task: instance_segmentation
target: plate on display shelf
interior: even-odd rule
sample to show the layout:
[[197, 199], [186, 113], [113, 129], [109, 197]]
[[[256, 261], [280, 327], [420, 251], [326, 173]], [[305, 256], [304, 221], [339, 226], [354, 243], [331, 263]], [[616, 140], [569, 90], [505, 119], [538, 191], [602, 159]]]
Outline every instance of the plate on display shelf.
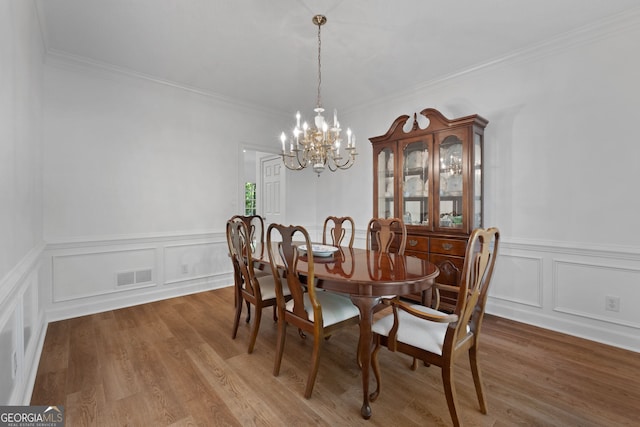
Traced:
[[[325, 257], [329, 257], [331, 256], [340, 249], [338, 247], [316, 244], [311, 244], [311, 250], [314, 256]], [[307, 252], [307, 246], [308, 245], [304, 244], [299, 246], [300, 250]]]

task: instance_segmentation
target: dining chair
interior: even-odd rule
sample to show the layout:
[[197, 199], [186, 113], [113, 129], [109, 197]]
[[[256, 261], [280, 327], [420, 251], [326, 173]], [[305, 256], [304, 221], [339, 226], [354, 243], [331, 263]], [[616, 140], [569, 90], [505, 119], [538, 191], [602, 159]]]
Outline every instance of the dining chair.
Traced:
[[407, 233], [405, 225], [402, 219], [398, 218], [372, 218], [369, 222], [367, 228], [366, 245], [367, 249], [376, 249], [380, 252], [385, 253], [396, 253], [403, 255], [405, 251], [407, 237]]
[[468, 352], [472, 375], [481, 413], [486, 414], [487, 410], [478, 358], [479, 339], [488, 291], [495, 265], [499, 243], [499, 232], [497, 228], [476, 229], [472, 232], [466, 251], [460, 286], [435, 285], [458, 293], [457, 303], [453, 313], [447, 313], [428, 307], [416, 304], [412, 305], [402, 301], [398, 298], [384, 300], [384, 304], [392, 305], [393, 313], [386, 316], [375, 322], [372, 328], [375, 344], [372, 354], [372, 365], [378, 388], [371, 395], [372, 402], [380, 395], [381, 381], [378, 353], [382, 344], [393, 352], [397, 351], [414, 357], [413, 369], [417, 368], [416, 359], [421, 360], [427, 365], [435, 365], [440, 367], [447, 404], [454, 425], [458, 427], [461, 423], [457, 405], [457, 398], [453, 374], [454, 362], [464, 351]]
[[[230, 254], [234, 266], [236, 302], [232, 338], [236, 338], [243, 305], [241, 302], [245, 301], [249, 312], [252, 304], [255, 308], [255, 317], [249, 340], [248, 353], [252, 353], [254, 348], [261, 320], [263, 307], [276, 306], [276, 285], [273, 275], [257, 276], [253, 267], [253, 254], [251, 233], [247, 227], [245, 222], [238, 218], [227, 221], [227, 238]], [[281, 290], [284, 299], [291, 297], [288, 288], [284, 283]], [[250, 322], [250, 315], [247, 315], [246, 323]], [[274, 321], [278, 318], [274, 315]]]
[[[249, 239], [253, 253], [253, 254], [261, 258], [265, 250], [264, 243], [265, 227], [263, 218], [259, 215], [235, 215], [230, 218], [233, 219], [239, 219], [244, 222], [249, 232]], [[254, 267], [257, 276], [266, 276], [271, 274], [271, 272], [262, 270], [258, 267]]]
[[[244, 222], [249, 232], [249, 240], [251, 243], [253, 254], [261, 258], [265, 250], [264, 245], [264, 235], [265, 231], [263, 218], [258, 215], [233, 215], [230, 220], [238, 219]], [[256, 276], [271, 276], [271, 271], [265, 271], [262, 266], [254, 265], [254, 271]], [[246, 304], [247, 308], [247, 315], [246, 322], [248, 323], [251, 318], [251, 311], [250, 304], [247, 300]], [[234, 304], [237, 304], [239, 300], [234, 297]], [[274, 321], [276, 315], [274, 305]]]
[[[278, 313], [278, 327], [276, 351], [273, 374], [278, 377], [284, 350], [287, 324], [290, 324], [313, 335], [313, 350], [311, 358], [311, 365], [304, 394], [305, 398], [310, 399], [319, 367], [319, 359], [323, 341], [334, 332], [342, 328], [359, 323], [359, 311], [348, 297], [329, 292], [317, 292], [314, 271], [314, 255], [310, 250], [303, 253], [298, 248], [298, 244], [306, 244], [306, 248], [312, 248], [307, 230], [301, 226], [270, 224], [267, 233], [267, 245], [271, 267], [275, 278]], [[302, 282], [297, 270], [300, 262], [307, 262], [306, 284]], [[288, 302], [285, 297], [285, 283], [287, 284], [292, 297]], [[294, 242], [294, 237], [299, 238], [301, 235], [302, 241]], [[277, 272], [283, 271], [282, 276]], [[277, 246], [273, 246], [277, 240]]]
[[[326, 245], [328, 242], [334, 246], [342, 246], [342, 242], [347, 235], [349, 236], [349, 242], [348, 247], [352, 249], [355, 236], [355, 224], [353, 219], [349, 216], [341, 217], [329, 216], [324, 220], [322, 243]], [[330, 243], [328, 238], [328, 236], [330, 239]]]

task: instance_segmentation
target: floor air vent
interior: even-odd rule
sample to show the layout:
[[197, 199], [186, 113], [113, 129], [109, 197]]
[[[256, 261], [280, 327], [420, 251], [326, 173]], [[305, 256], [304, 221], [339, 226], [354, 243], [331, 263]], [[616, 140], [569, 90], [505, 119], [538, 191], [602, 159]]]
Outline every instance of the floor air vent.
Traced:
[[152, 269], [144, 269], [144, 270], [121, 272], [117, 273], [117, 286], [128, 286], [136, 284], [145, 283], [150, 283], [152, 280]]

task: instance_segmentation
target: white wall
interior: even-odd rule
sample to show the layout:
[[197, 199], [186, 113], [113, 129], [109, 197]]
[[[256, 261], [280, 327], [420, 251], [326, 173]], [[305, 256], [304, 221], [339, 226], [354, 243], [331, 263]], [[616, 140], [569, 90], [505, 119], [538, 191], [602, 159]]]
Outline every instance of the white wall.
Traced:
[[39, 292], [39, 261], [44, 247], [42, 232], [42, 187], [41, 178], [43, 45], [34, 4], [26, 1], [1, 1], [0, 6], [0, 404], [18, 404], [28, 399], [35, 372], [32, 367], [37, 365], [38, 348], [42, 343], [44, 323]]
[[[632, 219], [640, 207], [635, 187], [640, 180], [640, 145], [636, 140], [637, 115], [640, 110], [640, 58], [632, 53], [640, 37], [640, 16], [630, 16], [588, 33], [575, 34], [518, 54], [511, 58], [466, 74], [452, 77], [348, 113], [343, 119], [360, 135], [370, 137], [384, 134], [396, 117], [434, 107], [450, 118], [478, 113], [490, 121], [485, 133], [485, 225], [500, 227], [504, 243], [488, 311], [501, 315], [640, 351], [640, 312], [635, 308], [640, 299], [640, 248]], [[372, 187], [361, 183], [372, 182], [372, 153], [370, 143], [361, 138], [359, 163], [350, 170], [318, 187], [318, 198], [335, 202], [318, 206], [318, 218], [337, 212], [349, 212], [361, 229], [372, 214]], [[604, 310], [606, 295], [619, 296], [622, 302], [619, 313]]]
[[233, 105], [221, 103], [210, 97], [176, 88], [63, 61], [59, 58], [48, 57], [45, 84], [46, 91], [45, 132], [47, 139], [44, 155], [45, 197], [44, 201], [45, 237], [48, 242], [66, 241], [70, 239], [209, 231], [225, 229], [219, 219], [231, 217], [240, 208], [234, 183], [239, 174], [238, 144], [249, 141], [253, 144], [269, 144], [265, 137], [276, 134], [274, 118]]
[[[46, 293], [49, 319], [65, 318], [231, 284], [231, 265], [228, 259], [224, 232], [226, 220], [243, 209], [241, 186], [244, 174], [244, 157], [237, 146], [272, 147], [275, 143], [282, 117], [219, 100], [205, 94], [140, 78], [50, 53], [46, 61], [44, 131], [47, 139], [44, 154], [44, 235], [48, 244], [45, 260]], [[122, 285], [118, 280], [122, 273], [149, 271], [148, 277]]]

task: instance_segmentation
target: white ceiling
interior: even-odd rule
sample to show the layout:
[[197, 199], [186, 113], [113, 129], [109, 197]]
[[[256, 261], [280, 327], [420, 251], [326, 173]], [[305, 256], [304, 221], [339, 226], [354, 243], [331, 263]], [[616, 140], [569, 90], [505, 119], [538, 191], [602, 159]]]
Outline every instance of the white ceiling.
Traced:
[[636, 8], [636, 0], [270, 0], [38, 0], [38, 9], [48, 51], [192, 88], [223, 98], [284, 112], [308, 108], [310, 114], [315, 102], [317, 83], [317, 28], [310, 20], [317, 13], [326, 14], [328, 22], [322, 29], [322, 97], [325, 108], [349, 108], [400, 92], [553, 39], [563, 34], [597, 24]]

